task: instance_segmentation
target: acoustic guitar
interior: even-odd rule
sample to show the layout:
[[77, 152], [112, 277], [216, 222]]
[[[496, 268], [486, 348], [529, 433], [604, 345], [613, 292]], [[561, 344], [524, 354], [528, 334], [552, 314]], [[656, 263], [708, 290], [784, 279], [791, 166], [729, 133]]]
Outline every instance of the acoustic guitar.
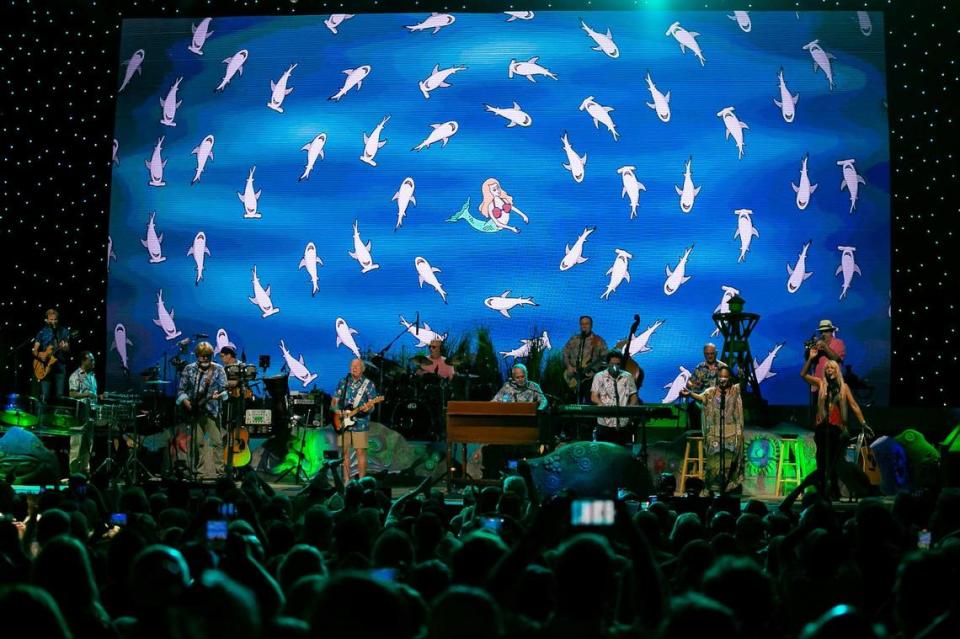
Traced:
[[[54, 365], [58, 362], [58, 358], [54, 354], [59, 348], [59, 341], [58, 343], [49, 345], [46, 349], [40, 351], [34, 355], [33, 368], [35, 378], [40, 382], [45, 379]], [[60, 341], [68, 341], [73, 339], [78, 335], [78, 331], [74, 330], [69, 330], [67, 339]]]
[[374, 405], [385, 400], [384, 396], [379, 396], [356, 408], [349, 406], [343, 411], [334, 412], [333, 417], [333, 424], [335, 432], [339, 434], [352, 427], [356, 422], [355, 416], [359, 413], [370, 410]]
[[248, 465], [251, 461], [251, 454], [249, 446], [249, 434], [246, 428], [242, 427], [237, 427], [230, 433], [231, 445], [224, 449], [224, 460], [226, 465], [236, 468]]
[[[590, 365], [579, 369], [580, 376], [579, 383], [592, 383], [592, 379], [596, 373], [605, 369], [606, 365], [602, 360]], [[563, 376], [565, 381], [570, 389], [576, 390], [578, 383], [578, 371], [570, 372], [564, 369]]]

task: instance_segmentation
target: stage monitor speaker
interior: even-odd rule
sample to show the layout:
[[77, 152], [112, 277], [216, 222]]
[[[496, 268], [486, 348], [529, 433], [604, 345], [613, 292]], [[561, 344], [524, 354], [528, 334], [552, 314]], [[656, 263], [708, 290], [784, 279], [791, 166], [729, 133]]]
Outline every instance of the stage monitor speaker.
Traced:
[[528, 460], [533, 482], [542, 499], [552, 497], [565, 490], [582, 497], [616, 497], [618, 489], [624, 489], [645, 498], [653, 493], [652, 480], [641, 464], [625, 447], [605, 442], [574, 442], [563, 446], [542, 457]]

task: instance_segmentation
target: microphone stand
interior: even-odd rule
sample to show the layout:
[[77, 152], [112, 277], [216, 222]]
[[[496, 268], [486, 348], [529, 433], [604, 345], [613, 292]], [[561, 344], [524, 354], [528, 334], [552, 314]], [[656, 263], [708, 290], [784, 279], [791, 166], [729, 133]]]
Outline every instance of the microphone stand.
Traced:
[[583, 403], [583, 390], [582, 392], [583, 374], [582, 359], [586, 337], [581, 330], [580, 338], [580, 344], [577, 361], [576, 372], [576, 403], [581, 404]]
[[[390, 342], [377, 353], [380, 358], [379, 372], [378, 377], [378, 386], [379, 392], [384, 393], [383, 379], [384, 375], [384, 368], [383, 364], [386, 354], [399, 339], [409, 330], [405, 326]], [[382, 422], [381, 416], [382, 402], [376, 406], [376, 421]], [[419, 312], [418, 310], [415, 322], [415, 333], [419, 333], [420, 329], [419, 322]], [[349, 464], [349, 460], [345, 460], [344, 463]]]
[[720, 392], [720, 407], [719, 430], [720, 442], [719, 459], [720, 467], [719, 478], [721, 483], [720, 492], [720, 496], [724, 496], [727, 488], [727, 476], [725, 464], [725, 402], [727, 391], [725, 387], [718, 382], [718, 389]]
[[621, 432], [620, 417], [620, 399], [618, 385], [620, 375], [620, 371], [619, 367], [613, 367], [616, 375], [612, 375], [614, 392], [615, 396], [615, 411], [616, 431], [619, 437]]
[[[340, 426], [340, 451], [343, 458], [344, 468], [349, 482], [350, 470], [351, 463], [350, 458], [346, 455], [345, 442], [347, 429], [341, 419]], [[338, 403], [337, 410], [343, 412], [346, 408], [346, 397], [349, 381], [352, 375], [349, 372], [343, 380], [343, 386]]]

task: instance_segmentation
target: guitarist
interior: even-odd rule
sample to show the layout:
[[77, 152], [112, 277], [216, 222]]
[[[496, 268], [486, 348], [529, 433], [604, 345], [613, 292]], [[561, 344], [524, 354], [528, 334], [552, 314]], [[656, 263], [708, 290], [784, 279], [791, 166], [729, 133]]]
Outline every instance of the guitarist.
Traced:
[[[361, 359], [355, 359], [351, 361], [349, 374], [339, 382], [331, 402], [331, 409], [342, 413], [349, 409], [362, 407], [379, 395], [372, 381], [363, 376], [365, 365]], [[351, 447], [356, 449], [357, 455], [359, 478], [366, 477], [369, 422], [369, 409], [357, 413], [354, 424], [340, 433], [343, 467], [344, 485], [350, 481], [350, 459]]]
[[63, 361], [70, 349], [70, 330], [59, 326], [59, 311], [51, 308], [45, 312], [45, 325], [37, 334], [33, 343], [32, 352], [35, 361], [43, 361], [52, 355], [57, 360], [52, 366], [46, 376], [39, 381], [40, 387], [40, 398], [44, 404], [54, 402], [60, 397], [65, 395], [66, 370]]
[[220, 411], [220, 401], [226, 390], [226, 375], [223, 367], [212, 361], [214, 349], [210, 342], [202, 341], [195, 348], [196, 361], [189, 364], [181, 372], [178, 386], [177, 403], [187, 415], [192, 426], [192, 440], [196, 446], [197, 454], [193, 461], [196, 470], [202, 479], [213, 479], [222, 475], [224, 470], [224, 452], [223, 435], [219, 425]]
[[592, 378], [596, 371], [603, 368], [603, 362], [608, 350], [607, 345], [604, 339], [592, 332], [593, 322], [592, 317], [584, 315], [579, 318], [580, 332], [570, 337], [563, 349], [563, 360], [565, 367], [564, 376], [570, 386], [575, 391], [577, 404], [589, 404]]

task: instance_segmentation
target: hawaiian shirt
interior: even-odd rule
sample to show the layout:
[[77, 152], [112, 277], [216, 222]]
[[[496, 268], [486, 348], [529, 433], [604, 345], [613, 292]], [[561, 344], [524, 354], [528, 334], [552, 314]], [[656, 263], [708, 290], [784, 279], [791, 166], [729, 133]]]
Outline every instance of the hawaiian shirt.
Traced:
[[[600, 361], [602, 361], [608, 350], [607, 345], [602, 337], [593, 333], [584, 340], [582, 357], [579, 363], [581, 368], [586, 368]], [[577, 333], [571, 337], [563, 348], [563, 361], [565, 366], [578, 367], [578, 355], [580, 355], [581, 334]]]
[[504, 384], [491, 401], [502, 402], [537, 403], [539, 411], [547, 407], [548, 401], [541, 388], [537, 382], [527, 381], [525, 385], [521, 386], [511, 381]]
[[[358, 381], [351, 375], [348, 380], [341, 379], [333, 396], [338, 403], [338, 408], [343, 409], [347, 406], [357, 408], [378, 396], [374, 383], [362, 375]], [[369, 432], [369, 413], [360, 412], [354, 416], [355, 422], [351, 430], [355, 432]], [[342, 405], [340, 405], [341, 399], [345, 397]], [[344, 397], [344, 388], [346, 384], [346, 392]]]
[[[625, 371], [620, 371], [615, 387], [613, 377], [608, 370], [604, 370], [594, 376], [592, 384], [591, 391], [599, 396], [599, 406], [611, 406], [618, 405], [617, 401], [619, 397], [619, 406], [626, 406], [630, 403], [631, 397], [637, 395], [637, 390], [633, 376]], [[617, 418], [611, 417], [602, 417], [597, 419], [599, 426], [617, 427]], [[626, 426], [629, 422], [629, 418], [619, 418], [620, 426]]]
[[97, 389], [97, 382], [93, 371], [87, 372], [81, 367], [71, 374], [68, 381], [68, 387], [70, 392], [83, 393], [91, 393], [92, 396], [83, 400], [85, 402], [90, 405], [95, 405], [97, 401], [98, 390]]
[[696, 392], [701, 392], [709, 388], [716, 387], [718, 383], [718, 374], [721, 367], [726, 366], [722, 361], [716, 360], [712, 366], [705, 361], [697, 365], [687, 383], [687, 388]]
[[[846, 355], [844, 342], [840, 339], [832, 336], [826, 343], [829, 348], [839, 357], [839, 362], [841, 365]], [[813, 376], [823, 380], [825, 377], [824, 371], [826, 364], [830, 360], [825, 354], [821, 354], [817, 357]], [[811, 393], [819, 392], [818, 386], [811, 386]]]
[[59, 325], [55, 330], [49, 326], [44, 326], [37, 334], [34, 341], [40, 344], [39, 349], [42, 353], [49, 345], [54, 345], [54, 355], [58, 361], [53, 365], [52, 370], [57, 371], [63, 371], [63, 366], [62, 353], [58, 347], [59, 341], [69, 341], [70, 337], [70, 330]]
[[[180, 376], [178, 387], [177, 404], [181, 405], [183, 401], [189, 399], [193, 404], [197, 398], [210, 398], [225, 391], [226, 387], [226, 376], [223, 366], [211, 361], [210, 368], [205, 372], [199, 369], [199, 390], [198, 386], [198, 362], [192, 362], [185, 367]], [[220, 405], [219, 401], [208, 399], [205, 405], [206, 410], [212, 418], [220, 415]]]

